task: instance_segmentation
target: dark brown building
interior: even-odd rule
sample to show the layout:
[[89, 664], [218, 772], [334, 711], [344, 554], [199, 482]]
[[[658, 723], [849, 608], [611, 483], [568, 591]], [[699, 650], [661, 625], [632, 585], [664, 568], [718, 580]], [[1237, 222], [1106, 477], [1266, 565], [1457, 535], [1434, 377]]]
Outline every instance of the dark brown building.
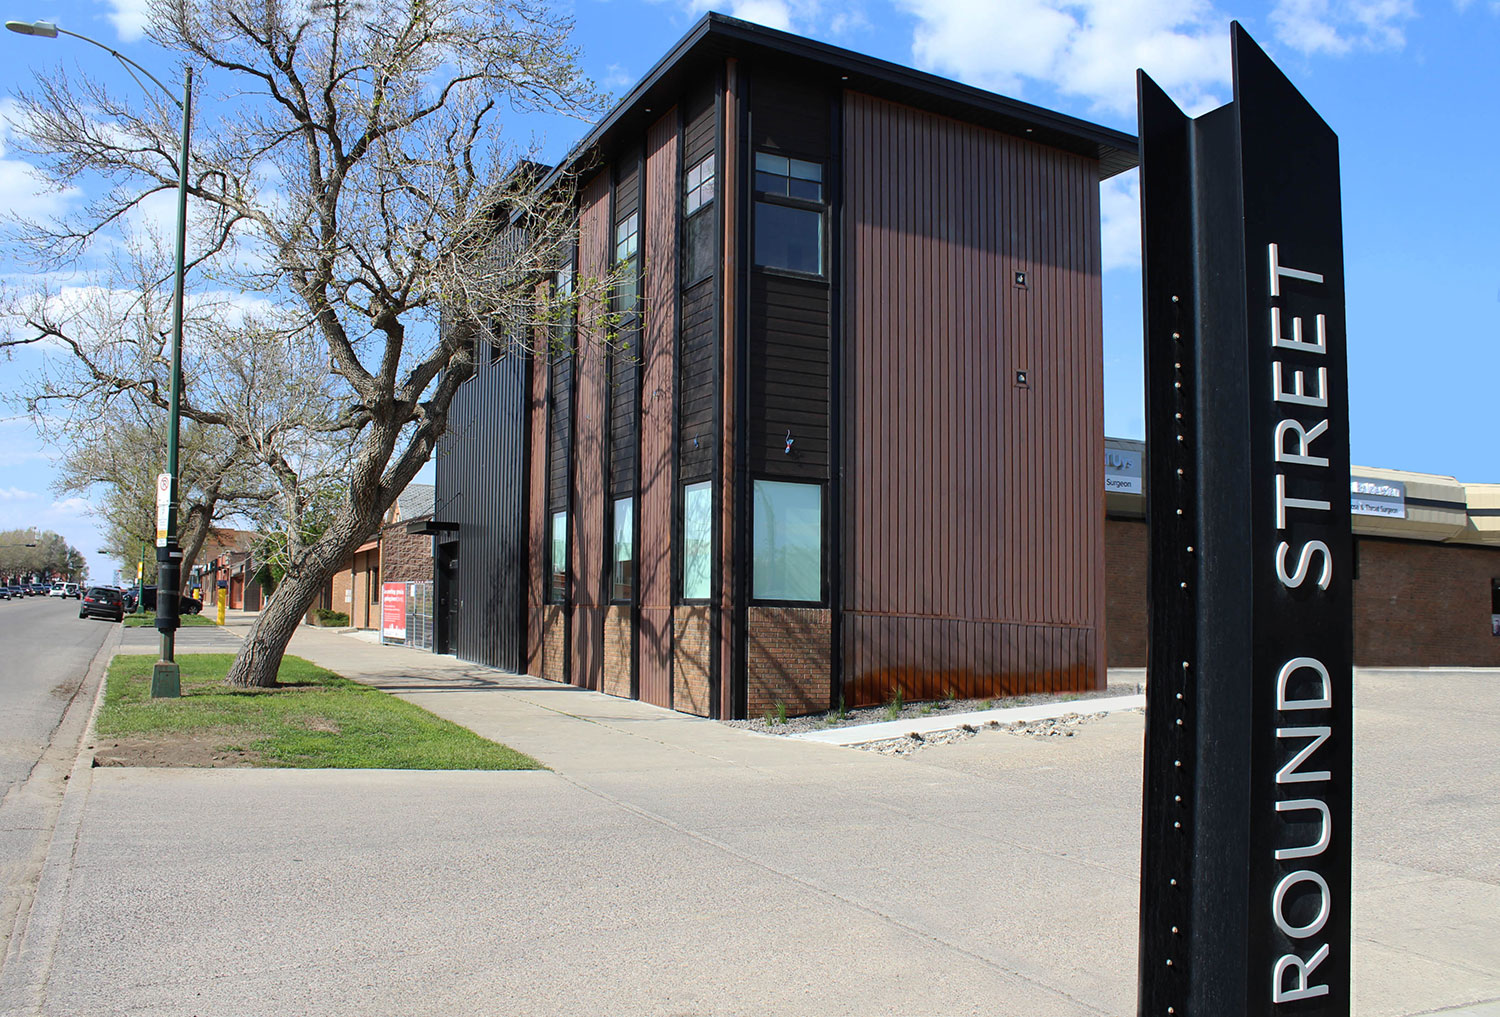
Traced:
[[613, 300], [626, 350], [611, 352], [587, 326], [566, 336], [567, 356], [503, 356], [482, 366], [458, 397], [436, 470], [438, 648], [478, 661], [703, 715], [745, 717], [783, 706], [791, 713], [915, 698], [1098, 688], [1104, 683], [1104, 519], [1097, 467], [1103, 456], [1099, 181], [1135, 164], [1133, 137], [937, 77], [721, 16], [707, 15], [591, 133], [566, 169], [582, 171], [579, 249], [549, 285], [625, 271]]

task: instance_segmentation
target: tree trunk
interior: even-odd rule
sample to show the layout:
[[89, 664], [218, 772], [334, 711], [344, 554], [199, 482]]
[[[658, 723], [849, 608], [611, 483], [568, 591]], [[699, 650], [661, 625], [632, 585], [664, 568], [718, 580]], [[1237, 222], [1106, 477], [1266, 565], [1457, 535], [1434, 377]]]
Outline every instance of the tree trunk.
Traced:
[[288, 574], [278, 586], [256, 618], [226, 678], [226, 683], [233, 686], [267, 688], [276, 686], [280, 665], [289, 641], [326, 580], [323, 569], [299, 569], [296, 575]]

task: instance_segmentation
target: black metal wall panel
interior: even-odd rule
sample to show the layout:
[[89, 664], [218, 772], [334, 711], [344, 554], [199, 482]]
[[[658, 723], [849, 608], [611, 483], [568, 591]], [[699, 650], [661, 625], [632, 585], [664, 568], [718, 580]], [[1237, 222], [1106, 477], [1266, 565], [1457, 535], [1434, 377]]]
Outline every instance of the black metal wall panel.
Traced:
[[524, 670], [524, 628], [526, 561], [526, 460], [529, 366], [531, 357], [511, 352], [490, 364], [481, 365], [457, 394], [451, 408], [449, 430], [440, 444], [436, 464], [436, 518], [458, 523], [458, 560], [445, 578], [455, 604], [449, 646], [462, 659], [513, 671]]
[[829, 287], [827, 282], [756, 273], [751, 279], [750, 354], [748, 359], [749, 415], [747, 422], [749, 468], [755, 476], [826, 480], [829, 469]]

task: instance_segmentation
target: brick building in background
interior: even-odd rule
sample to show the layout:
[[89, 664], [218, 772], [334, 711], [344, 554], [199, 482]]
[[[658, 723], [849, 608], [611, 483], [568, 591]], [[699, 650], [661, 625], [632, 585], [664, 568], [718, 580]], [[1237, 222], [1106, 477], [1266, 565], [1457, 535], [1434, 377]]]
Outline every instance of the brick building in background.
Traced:
[[433, 549], [431, 536], [409, 533], [407, 529], [433, 517], [434, 485], [412, 483], [401, 493], [383, 519], [380, 529], [354, 552], [348, 565], [336, 573], [331, 580], [330, 609], [348, 614], [352, 627], [375, 630], [380, 627], [381, 605], [381, 584], [385, 582], [431, 582], [433, 578]]
[[710, 13], [581, 142], [566, 169], [580, 173], [579, 248], [550, 283], [555, 293], [618, 269], [627, 279], [611, 298], [627, 353], [614, 356], [587, 327], [557, 336], [568, 355], [486, 357], [456, 399], [437, 459], [437, 647], [468, 659], [716, 718], [755, 715], [782, 704], [790, 714], [905, 698], [1095, 689], [1104, 685], [1104, 523], [1097, 482], [1103, 451], [1099, 181], [1136, 165], [1133, 136], [848, 51]]
[[257, 532], [223, 527], [211, 527], [198, 556], [194, 571], [200, 594], [207, 611], [217, 604], [217, 590], [224, 589], [228, 608], [235, 610], [259, 611], [266, 593], [259, 577], [261, 563], [254, 559], [254, 550], [263, 538]]
[[[1355, 572], [1353, 586], [1354, 664], [1369, 667], [1500, 667], [1500, 484], [1465, 484], [1446, 476], [1353, 466], [1351, 480]], [[1115, 667], [1141, 667], [1147, 664], [1148, 627], [1148, 545], [1141, 463], [1146, 450], [1142, 442], [1106, 439], [1105, 545], [1108, 664]]]

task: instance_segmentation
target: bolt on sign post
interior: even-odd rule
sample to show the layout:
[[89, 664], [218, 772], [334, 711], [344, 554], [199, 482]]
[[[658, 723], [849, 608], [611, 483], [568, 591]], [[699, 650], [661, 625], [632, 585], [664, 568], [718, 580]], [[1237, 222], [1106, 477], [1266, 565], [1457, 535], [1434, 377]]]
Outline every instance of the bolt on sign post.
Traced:
[[1150, 615], [1138, 1012], [1143, 1017], [1247, 1017], [1251, 1015], [1347, 1015], [1350, 1010], [1351, 884], [1352, 640], [1348, 409], [1338, 138], [1237, 23], [1232, 30], [1234, 101], [1194, 119], [1184, 115], [1144, 73], [1138, 74], [1144, 259]]

